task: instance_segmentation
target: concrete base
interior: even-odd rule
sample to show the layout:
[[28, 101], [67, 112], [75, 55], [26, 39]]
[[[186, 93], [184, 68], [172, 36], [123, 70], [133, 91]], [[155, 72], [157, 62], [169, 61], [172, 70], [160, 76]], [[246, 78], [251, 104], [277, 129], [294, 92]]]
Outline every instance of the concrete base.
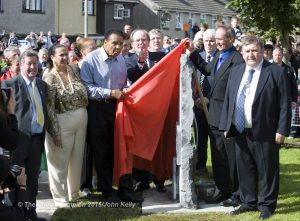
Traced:
[[157, 191], [153, 188], [148, 190], [143, 193], [144, 201], [142, 205], [142, 213], [144, 214], [163, 213], [188, 213], [211, 212], [221, 212], [228, 213], [234, 210], [233, 207], [225, 207], [221, 206], [218, 204], [207, 204], [203, 201], [198, 202], [198, 208], [200, 209], [192, 209], [182, 208], [179, 203], [178, 201], [173, 201], [172, 198], [172, 191], [171, 187], [167, 187], [167, 192], [163, 193], [161, 193]]

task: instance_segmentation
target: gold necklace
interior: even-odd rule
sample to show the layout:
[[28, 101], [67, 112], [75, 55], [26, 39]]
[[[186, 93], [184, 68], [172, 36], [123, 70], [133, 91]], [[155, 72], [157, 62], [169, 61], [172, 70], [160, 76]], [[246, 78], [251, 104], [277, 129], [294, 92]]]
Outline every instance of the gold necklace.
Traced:
[[70, 73], [69, 75], [68, 67], [67, 69], [68, 79], [71, 90], [69, 91], [67, 90], [64, 84], [64, 83], [61, 78], [57, 70], [56, 69], [56, 73], [60, 82], [62, 86], [63, 90], [61, 94], [63, 94], [64, 90], [67, 94], [74, 94], [74, 88], [70, 78]]

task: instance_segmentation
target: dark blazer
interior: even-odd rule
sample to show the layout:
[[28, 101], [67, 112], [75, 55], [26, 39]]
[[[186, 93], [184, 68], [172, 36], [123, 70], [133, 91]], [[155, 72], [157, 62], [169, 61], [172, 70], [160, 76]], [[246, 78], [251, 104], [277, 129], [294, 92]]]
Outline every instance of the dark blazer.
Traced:
[[292, 101], [297, 103], [298, 99], [298, 87], [297, 82], [295, 77], [293, 68], [289, 66], [283, 62], [282, 65], [282, 66], [285, 70], [285, 74], [286, 73], [288, 77], [289, 87], [291, 91], [291, 97]]
[[[208, 96], [209, 93], [211, 88], [211, 83], [212, 79], [211, 76], [205, 76], [202, 84], [203, 92], [204, 97]], [[205, 51], [203, 51], [199, 53], [201, 57], [205, 60], [206, 60], [206, 56], [207, 52]], [[217, 48], [216, 50], [214, 50], [212, 54], [212, 58], [211, 61], [213, 61], [213, 59], [216, 55], [218, 52]], [[200, 72], [201, 75], [200, 76], [203, 74]]]
[[190, 59], [194, 63], [195, 67], [201, 71], [205, 75], [211, 75], [211, 89], [207, 96], [209, 100], [209, 109], [208, 122], [210, 126], [219, 127], [220, 119], [223, 103], [228, 79], [231, 68], [239, 64], [244, 63], [244, 61], [240, 53], [234, 49], [231, 53], [221, 65], [219, 69], [216, 72], [216, 67], [221, 52], [218, 52], [214, 58], [210, 63], [206, 63], [203, 59], [199, 54], [199, 52], [195, 51], [191, 54]]
[[0, 130], [1, 134], [0, 139], [0, 147], [1, 147], [6, 150], [14, 150], [17, 148], [19, 132], [18, 129], [16, 116], [12, 114], [11, 114], [6, 117], [0, 116]]
[[[288, 87], [288, 81], [287, 76], [284, 72], [284, 69], [275, 64], [264, 61], [260, 75], [252, 107], [252, 131], [254, 140], [263, 142], [268, 141], [275, 141], [275, 134], [279, 133], [285, 136], [289, 135], [291, 120], [291, 104], [290, 91]], [[219, 128], [221, 130], [227, 131], [226, 138], [234, 137], [237, 133], [232, 121], [235, 108], [236, 99], [241, 80], [246, 67], [245, 63], [232, 68], [228, 82]]]
[[149, 52], [149, 61], [150, 67], [144, 66], [143, 69], [140, 69], [138, 65], [138, 55], [135, 53], [133, 53], [129, 54], [127, 58], [125, 58], [125, 60], [127, 68], [127, 78], [133, 83], [136, 81], [145, 73], [159, 61], [166, 55], [164, 52]]
[[[26, 83], [22, 76], [18, 75], [13, 78], [1, 82], [1, 86], [5, 88], [7, 87], [11, 87], [14, 89], [16, 102], [16, 112], [15, 114], [18, 120], [18, 128], [20, 132], [19, 137], [19, 147], [26, 147], [25, 143], [26, 144], [29, 140], [32, 134], [31, 129], [32, 112], [31, 105], [32, 105], [30, 95], [28, 91]], [[47, 119], [46, 102], [46, 92], [47, 86], [45, 82], [38, 78], [36, 78], [36, 83], [41, 97], [44, 114], [45, 120], [45, 124]], [[16, 151], [21, 150], [18, 147]]]

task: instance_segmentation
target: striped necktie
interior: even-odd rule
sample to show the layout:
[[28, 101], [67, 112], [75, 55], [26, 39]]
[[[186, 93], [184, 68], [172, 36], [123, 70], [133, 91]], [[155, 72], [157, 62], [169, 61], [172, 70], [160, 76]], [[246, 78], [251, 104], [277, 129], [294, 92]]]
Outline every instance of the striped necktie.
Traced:
[[35, 86], [35, 84], [32, 80], [31, 84], [32, 88], [32, 92], [34, 101], [34, 105], [36, 112], [36, 120], [38, 124], [39, 124], [41, 128], [42, 127], [44, 126], [44, 117], [43, 113], [42, 108], [39, 102], [37, 92]]
[[244, 131], [245, 125], [245, 119], [244, 106], [246, 98], [246, 89], [250, 87], [254, 72], [256, 71], [252, 69], [250, 69], [248, 73], [248, 76], [246, 81], [242, 89], [239, 97], [236, 103], [235, 112], [235, 125], [237, 130], [241, 133]]

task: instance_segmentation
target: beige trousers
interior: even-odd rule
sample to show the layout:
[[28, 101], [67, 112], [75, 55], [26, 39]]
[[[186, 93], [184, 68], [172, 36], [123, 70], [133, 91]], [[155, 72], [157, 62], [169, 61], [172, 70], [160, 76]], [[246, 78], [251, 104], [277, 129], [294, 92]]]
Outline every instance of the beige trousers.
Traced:
[[48, 171], [50, 188], [56, 207], [62, 207], [70, 201], [78, 199], [78, 192], [80, 189], [80, 183], [82, 166], [83, 156], [85, 146], [87, 125], [87, 112], [85, 108], [79, 108], [79, 109], [61, 114], [57, 114], [59, 124], [61, 132], [62, 144], [62, 148], [55, 146], [52, 138], [49, 133], [46, 134], [45, 147], [48, 166]]

